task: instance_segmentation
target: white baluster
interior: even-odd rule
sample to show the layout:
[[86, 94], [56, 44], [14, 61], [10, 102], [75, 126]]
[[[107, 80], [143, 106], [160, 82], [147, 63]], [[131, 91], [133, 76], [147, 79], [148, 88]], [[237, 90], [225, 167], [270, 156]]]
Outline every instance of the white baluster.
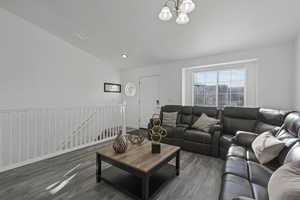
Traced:
[[53, 109], [39, 109], [17, 110], [11, 110], [4, 112], [0, 112], [0, 167], [8, 166], [32, 159], [36, 159], [54, 153], [73, 149], [79, 146], [89, 145], [106, 140], [111, 139], [117, 135], [119, 131], [126, 132], [125, 110], [126, 104], [122, 105], [90, 106], [75, 108]]

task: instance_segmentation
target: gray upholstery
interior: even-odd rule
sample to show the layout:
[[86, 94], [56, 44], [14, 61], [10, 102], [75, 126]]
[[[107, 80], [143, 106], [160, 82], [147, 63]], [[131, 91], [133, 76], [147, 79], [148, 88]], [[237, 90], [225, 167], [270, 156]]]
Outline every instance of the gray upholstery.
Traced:
[[[242, 138], [237, 136], [233, 141], [237, 144], [232, 144], [228, 150], [222, 183], [222, 188], [219, 196], [219, 200], [225, 200], [240, 199], [240, 197], [252, 198], [258, 200], [269, 200], [267, 187], [270, 179], [275, 170], [283, 164], [298, 161], [300, 161], [300, 143], [297, 135], [300, 127], [300, 113], [290, 113], [285, 119], [284, 124], [288, 125], [277, 134], [274, 133], [277, 139], [284, 141], [287, 145], [286, 149], [284, 149], [278, 157], [265, 165], [260, 164], [257, 160], [252, 150], [247, 141], [252, 141], [255, 134], [242, 134]], [[247, 139], [243, 137], [250, 137]], [[278, 122], [277, 125], [281, 125]], [[240, 142], [239, 139], [243, 139]]]
[[192, 112], [193, 118], [192, 123], [193, 125], [202, 114], [203, 113], [205, 113], [207, 116], [212, 117], [218, 119], [218, 115], [219, 111], [214, 107], [206, 107], [194, 106]]
[[251, 147], [252, 142], [253, 142], [258, 135], [258, 134], [251, 132], [241, 131], [237, 131], [236, 135], [233, 137], [232, 141], [237, 144], [240, 145], [244, 146]]
[[233, 135], [238, 131], [249, 131], [253, 132], [258, 119], [259, 108], [255, 108], [237, 107], [225, 107], [223, 113], [223, 130], [224, 134]]
[[[221, 191], [219, 196], [219, 200], [230, 200], [237, 199], [244, 200], [248, 199], [263, 200], [268, 200], [267, 186], [270, 178], [274, 171], [283, 164], [300, 160], [300, 142], [299, 138], [300, 132], [300, 113], [296, 112], [291, 113], [285, 111], [260, 108], [230, 107], [226, 107], [221, 111], [214, 107], [195, 107], [170, 105], [162, 107], [161, 112], [178, 112], [177, 127], [165, 127], [169, 134], [161, 141], [169, 144], [181, 146], [185, 150], [215, 156], [219, 155], [226, 160], [222, 182]], [[264, 165], [260, 164], [251, 148], [251, 144], [255, 137], [265, 131], [272, 131], [272, 134], [285, 143], [286, 147], [282, 150], [277, 158]], [[221, 119], [221, 123], [213, 127], [207, 132], [192, 129], [191, 126], [202, 114]], [[151, 128], [151, 120], [148, 127]]]
[[184, 139], [190, 141], [201, 143], [207, 144], [211, 144], [212, 140], [212, 134], [202, 131], [200, 131], [196, 129], [189, 129], [184, 132]]
[[279, 126], [281, 126], [288, 112], [280, 110], [270, 109], [260, 108], [259, 110], [258, 121], [259, 119], [257, 126], [256, 124], [255, 132], [257, 133], [261, 133]]
[[181, 124], [185, 124], [189, 126], [189, 128], [192, 124], [192, 111], [193, 107], [189, 106], [183, 106], [180, 113], [181, 113], [181, 118], [180, 122]]
[[174, 127], [166, 126], [162, 126], [165, 130], [166, 128], [166, 130], [168, 134], [168, 136], [167, 134], [168, 138], [174, 138], [183, 139], [184, 135], [185, 128], [181, 127]]
[[300, 159], [300, 142], [297, 142], [296, 144], [292, 146], [290, 150], [286, 155], [285, 159], [284, 160], [284, 164], [291, 162], [299, 161]]
[[[176, 127], [170, 127], [164, 126], [168, 133], [166, 137], [161, 141], [169, 144], [177, 145], [182, 147], [182, 149], [194, 152], [201, 153], [209, 155], [218, 156], [219, 150], [219, 139], [221, 130], [220, 125], [216, 125], [210, 128], [208, 132], [203, 131], [191, 128], [192, 124], [204, 113], [209, 117], [218, 118], [218, 109], [215, 107], [207, 107], [193, 106], [195, 107], [188, 106], [168, 105], [162, 107], [160, 116], [162, 121], [162, 112], [178, 112], [178, 115]], [[151, 129], [151, 120], [148, 126]]]
[[222, 116], [222, 122], [223, 128], [222, 135], [220, 138], [220, 154], [221, 158], [225, 159], [227, 154], [228, 150], [232, 143], [232, 137], [235, 136], [238, 131], [242, 131], [251, 132], [258, 134], [268, 131], [272, 129], [279, 129], [283, 123], [286, 117], [290, 112], [280, 110], [260, 108], [235, 107], [234, 107], [225, 107]]

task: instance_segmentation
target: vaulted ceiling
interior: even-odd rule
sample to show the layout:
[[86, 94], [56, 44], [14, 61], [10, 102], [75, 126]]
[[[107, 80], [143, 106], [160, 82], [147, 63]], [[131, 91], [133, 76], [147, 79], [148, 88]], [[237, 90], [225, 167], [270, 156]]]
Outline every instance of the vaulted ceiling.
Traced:
[[[190, 16], [191, 22], [186, 25], [177, 25], [173, 20], [166, 22], [160, 21], [157, 16], [165, 0], [0, 0], [0, 6], [57, 36], [101, 59], [119, 68], [136, 67], [185, 59], [255, 47], [294, 39], [300, 29], [300, 0], [194, 0], [196, 8]], [[128, 59], [123, 59], [120, 55], [124, 52], [128, 54]]]

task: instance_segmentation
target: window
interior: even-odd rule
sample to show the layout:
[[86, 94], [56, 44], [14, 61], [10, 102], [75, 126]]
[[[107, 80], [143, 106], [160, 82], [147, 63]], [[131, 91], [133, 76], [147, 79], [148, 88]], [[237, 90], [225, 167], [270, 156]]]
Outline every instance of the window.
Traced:
[[240, 68], [238, 69], [231, 69], [211, 71], [199, 71], [193, 73], [193, 105], [200, 105], [213, 106], [224, 107], [225, 105], [238, 106], [245, 106], [245, 102], [246, 68]]

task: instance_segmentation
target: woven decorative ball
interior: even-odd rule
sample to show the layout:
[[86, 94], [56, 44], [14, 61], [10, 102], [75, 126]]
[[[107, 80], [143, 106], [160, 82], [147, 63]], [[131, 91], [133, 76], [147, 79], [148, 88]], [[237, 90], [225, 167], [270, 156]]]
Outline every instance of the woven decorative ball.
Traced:
[[122, 132], [120, 132], [117, 137], [114, 141], [113, 146], [114, 151], [117, 153], [122, 153], [126, 152], [126, 151], [128, 147], [128, 142], [126, 136], [122, 135]]

